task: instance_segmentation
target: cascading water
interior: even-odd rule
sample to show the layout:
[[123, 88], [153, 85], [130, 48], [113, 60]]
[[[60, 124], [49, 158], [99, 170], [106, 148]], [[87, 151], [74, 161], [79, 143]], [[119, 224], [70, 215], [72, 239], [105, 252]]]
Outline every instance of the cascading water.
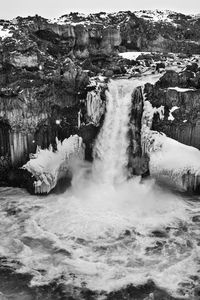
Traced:
[[112, 80], [108, 86], [107, 97], [106, 114], [103, 126], [99, 135], [96, 142], [94, 149], [94, 168], [95, 176], [98, 176], [100, 182], [112, 183], [119, 183], [125, 181], [127, 177], [127, 172], [126, 167], [128, 162], [127, 151], [129, 141], [127, 136], [128, 130], [128, 125], [130, 117], [131, 99], [131, 95], [134, 89], [134, 85], [133, 82], [121, 80], [116, 82]]
[[[96, 143], [94, 151], [95, 156], [94, 167], [87, 163], [74, 166], [74, 176], [72, 187], [61, 195], [51, 194], [47, 197], [37, 197], [31, 196], [21, 189], [0, 188], [1, 193], [0, 212], [0, 260], [1, 266], [15, 272], [15, 279], [22, 274], [28, 274], [27, 281], [31, 287], [31, 293], [36, 286], [38, 292], [40, 286], [48, 286], [47, 295], [35, 295], [31, 298], [26, 295], [28, 286], [23, 283], [16, 292], [17, 280], [12, 281], [4, 283], [9, 277], [2, 277], [0, 267], [0, 292], [8, 299], [55, 300], [72, 298], [76, 300], [100, 299], [130, 299], [131, 291], [129, 287], [127, 298], [123, 292], [121, 298], [112, 294], [107, 298], [107, 294], [121, 289], [131, 283], [135, 286], [142, 285], [151, 280], [156, 284], [151, 286], [151, 291], [158, 287], [177, 298], [171, 298], [167, 296], [152, 296], [142, 288], [143, 295], [133, 296], [136, 300], [153, 299], [195, 299], [196, 288], [200, 282], [199, 272], [200, 268], [199, 239], [200, 210], [199, 205], [195, 198], [190, 198], [158, 186], [151, 180], [140, 185], [138, 178], [126, 181], [127, 148], [128, 144], [127, 135], [132, 92], [137, 85], [141, 85], [143, 80], [127, 80], [111, 81], [107, 95], [107, 111], [104, 124]], [[64, 295], [55, 296], [50, 288], [61, 285]], [[92, 290], [92, 294], [78, 293], [78, 287], [82, 291]]]

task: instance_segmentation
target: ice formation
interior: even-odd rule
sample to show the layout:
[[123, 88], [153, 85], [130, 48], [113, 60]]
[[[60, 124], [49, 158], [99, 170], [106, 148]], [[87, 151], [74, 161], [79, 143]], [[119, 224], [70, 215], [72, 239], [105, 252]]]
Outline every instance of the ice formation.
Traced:
[[[142, 123], [142, 146], [143, 152], [148, 154], [150, 159], [149, 166], [151, 176], [161, 179], [163, 179], [179, 188], [191, 191], [195, 191], [198, 187], [200, 183], [200, 151], [193, 147], [185, 145], [179, 142], [168, 137], [164, 134], [151, 130], [153, 116], [157, 109], [153, 108], [149, 101], [144, 101], [144, 109]], [[176, 109], [179, 107], [173, 107]]]
[[87, 93], [87, 100], [86, 98], [87, 104], [87, 114], [88, 116], [94, 124], [98, 125], [101, 118], [105, 110], [105, 105], [102, 100], [100, 94], [100, 90], [95, 90]]
[[61, 142], [57, 140], [57, 151], [54, 152], [52, 146], [49, 147], [49, 149], [41, 149], [38, 147], [36, 154], [33, 154], [31, 158], [22, 168], [27, 170], [33, 175], [35, 179], [34, 183], [35, 193], [38, 194], [45, 193], [49, 193], [56, 185], [59, 179], [65, 176], [68, 172], [72, 171], [72, 164], [75, 159], [84, 159], [84, 148], [82, 138], [77, 135], [73, 135], [66, 139]]

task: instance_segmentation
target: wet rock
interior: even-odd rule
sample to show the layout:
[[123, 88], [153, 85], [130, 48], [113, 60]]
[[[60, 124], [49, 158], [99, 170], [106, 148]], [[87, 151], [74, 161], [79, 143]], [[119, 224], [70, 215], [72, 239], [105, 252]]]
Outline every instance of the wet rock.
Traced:
[[155, 230], [156, 231], [152, 231], [152, 235], [159, 238], [164, 238], [168, 237], [167, 233], [165, 231]]
[[[164, 106], [164, 115], [162, 119], [160, 118], [159, 114], [155, 114], [153, 120], [152, 129], [166, 134], [167, 136], [187, 145], [193, 146], [200, 149], [199, 135], [200, 125], [200, 114], [198, 113], [200, 106], [200, 89], [195, 89], [193, 85], [194, 73], [190, 71], [187, 71], [179, 73], [172, 71], [167, 71], [155, 85], [150, 84], [146, 84], [144, 91], [146, 96], [146, 100], [150, 101], [153, 107], [159, 107]], [[174, 107], [178, 108], [172, 112], [172, 117], [170, 117], [170, 110]], [[178, 89], [174, 87], [181, 87]], [[186, 178], [182, 180], [187, 180]]]
[[195, 287], [194, 291], [194, 295], [196, 298], [195, 299], [199, 300], [200, 298], [200, 286], [196, 286], [198, 287]]
[[186, 66], [186, 70], [193, 72], [195, 72], [195, 74], [198, 70], [198, 64], [196, 63], [191, 63]]
[[129, 126], [129, 130], [128, 135], [130, 142], [128, 149], [129, 159], [128, 164], [128, 168], [131, 176], [133, 174], [136, 175], [141, 175], [145, 174], [148, 170], [148, 157], [142, 153], [141, 142], [141, 122], [143, 111], [143, 96], [141, 87], [137, 87], [134, 91], [132, 95], [132, 104], [130, 121]]
[[192, 221], [193, 222], [198, 222], [199, 224], [200, 220], [200, 215], [195, 215], [197, 216], [193, 216]]

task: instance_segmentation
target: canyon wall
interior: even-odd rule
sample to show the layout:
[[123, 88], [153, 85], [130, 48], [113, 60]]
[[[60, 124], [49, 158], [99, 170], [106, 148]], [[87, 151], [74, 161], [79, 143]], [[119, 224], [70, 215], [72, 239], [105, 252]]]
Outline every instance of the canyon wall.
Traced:
[[164, 133], [168, 136], [184, 144], [196, 147], [196, 148], [200, 149], [200, 138], [199, 140], [200, 127], [200, 73], [197, 68], [196, 72], [186, 70], [182, 72], [178, 73], [174, 71], [167, 71], [154, 86], [150, 84], [146, 84], [144, 91], [146, 100], [150, 101], [153, 107], [157, 108], [163, 106], [164, 108], [162, 119], [158, 113], [154, 115], [152, 126], [152, 129]]
[[[78, 13], [72, 13], [51, 21], [38, 16], [22, 18], [18, 17], [12, 20], [0, 20], [0, 182], [6, 184], [10, 182], [20, 185], [18, 173], [19, 168], [29, 160], [30, 153], [35, 153], [37, 145], [43, 149], [48, 148], [51, 143], [55, 152], [56, 149], [56, 137], [61, 141], [72, 135], [78, 134], [82, 138], [85, 145], [85, 158], [91, 161], [93, 143], [98, 133], [104, 118], [105, 106], [105, 91], [107, 78], [121, 76], [139, 76], [142, 70], [151, 69], [152, 64], [170, 56], [165, 54], [144, 55], [136, 60], [131, 60], [120, 57], [117, 53], [132, 50], [168, 52], [184, 52], [187, 59], [192, 53], [200, 53], [200, 25], [199, 18], [168, 12], [167, 17], [160, 12], [155, 12], [162, 17], [160, 22], [146, 12], [132, 12], [128, 11], [111, 14], [101, 13], [84, 16]], [[181, 76], [177, 75], [165, 75], [165, 79], [156, 86], [146, 85], [145, 92], [153, 106], [165, 105], [165, 116], [164, 121], [159, 119], [155, 116], [153, 123], [153, 129], [163, 131], [170, 136], [187, 144], [193, 145], [199, 148], [198, 134], [199, 130], [198, 101], [199, 70], [195, 69], [196, 76], [192, 76], [193, 70], [189, 70]], [[140, 122], [142, 111], [142, 101], [141, 90], [137, 89], [133, 95], [132, 109], [130, 123], [129, 169], [131, 174], [145, 174], [147, 170], [147, 159], [142, 156], [140, 145]], [[173, 121], [168, 120], [167, 112], [174, 106], [183, 107], [173, 112], [176, 116]], [[167, 88], [176, 86], [196, 89], [185, 93]], [[165, 80], [167, 76], [173, 80], [173, 85], [164, 86], [169, 79]], [[175, 81], [178, 76], [180, 82]], [[181, 80], [187, 82], [182, 85]]]

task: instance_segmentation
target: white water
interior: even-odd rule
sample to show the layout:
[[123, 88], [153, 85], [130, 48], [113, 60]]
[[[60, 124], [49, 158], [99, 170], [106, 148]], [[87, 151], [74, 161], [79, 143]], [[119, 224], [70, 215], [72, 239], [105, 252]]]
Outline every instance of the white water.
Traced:
[[94, 155], [95, 159], [94, 166], [94, 176], [97, 177], [98, 176], [100, 182], [104, 182], [112, 184], [121, 182], [125, 181], [127, 177], [126, 170], [126, 166], [128, 162], [128, 158], [126, 154], [128, 146], [128, 140], [127, 136], [128, 130], [128, 125], [130, 116], [131, 100], [131, 94], [133, 93], [134, 87], [133, 82], [121, 80], [117, 82], [113, 81], [109, 84], [109, 89], [107, 92], [107, 101], [106, 110], [107, 110], [103, 126], [99, 135], [97, 139], [96, 144], [94, 148]]
[[95, 179], [102, 183], [115, 184], [125, 182], [127, 178], [127, 168], [128, 160], [127, 149], [129, 144], [128, 135], [128, 126], [130, 118], [130, 114], [132, 98], [131, 96], [135, 88], [142, 85], [148, 81], [149, 77], [132, 80], [124, 80], [110, 81], [106, 95], [107, 96], [106, 113], [104, 123], [96, 142], [94, 149], [94, 161], [93, 170]]
[[[194, 223], [191, 218], [200, 214], [200, 208], [198, 202], [194, 202], [190, 199], [159, 187], [151, 180], [141, 184], [139, 177], [125, 182], [119, 171], [124, 170], [127, 142], [121, 131], [127, 133], [127, 115], [121, 117], [116, 103], [123, 106], [124, 112], [128, 112], [130, 101], [126, 95], [126, 91], [129, 96], [131, 92], [124, 81], [125, 87], [119, 97], [119, 91], [117, 101], [113, 99], [115, 86], [112, 82], [110, 92], [112, 96], [108, 95], [108, 101], [111, 101], [105, 121], [109, 123], [109, 113], [115, 125], [106, 132], [106, 127], [103, 128], [96, 145], [98, 151], [98, 163], [95, 169], [89, 164], [83, 164], [76, 168], [71, 188], [61, 195], [52, 194], [47, 197], [34, 197], [19, 189], [1, 188], [0, 217], [0, 256], [6, 257], [6, 265], [11, 266], [21, 273], [29, 273], [34, 276], [30, 285], [44, 285], [56, 280], [62, 283], [80, 287], [84, 281], [88, 288], [99, 291], [111, 291], [125, 286], [130, 283], [137, 285], [144, 283], [150, 278], [160, 287], [166, 289], [170, 294], [183, 296], [191, 300], [193, 296], [194, 288], [199, 282], [200, 259], [199, 242], [200, 231], [198, 223]], [[96, 179], [93, 172], [101, 177], [102, 181]], [[117, 166], [111, 161], [115, 159], [119, 161]], [[104, 138], [107, 139], [109, 147], [105, 148], [106, 144]], [[117, 123], [117, 115], [119, 118], [121, 126]], [[120, 131], [122, 140], [117, 137]], [[108, 155], [110, 159], [105, 158], [102, 154]]]

